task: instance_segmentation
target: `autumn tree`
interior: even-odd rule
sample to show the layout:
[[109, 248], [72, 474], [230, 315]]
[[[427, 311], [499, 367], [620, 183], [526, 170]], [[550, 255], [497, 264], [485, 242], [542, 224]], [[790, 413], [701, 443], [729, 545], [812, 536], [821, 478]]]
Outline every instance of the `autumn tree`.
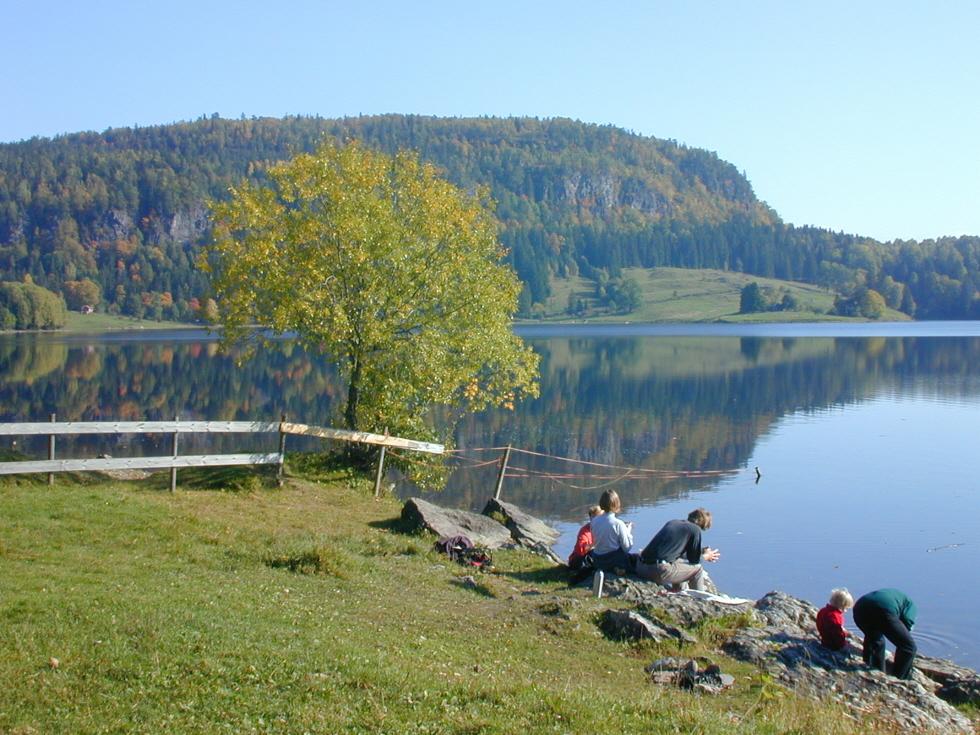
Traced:
[[63, 294], [67, 303], [68, 308], [75, 310], [79, 310], [86, 305], [94, 307], [100, 303], [102, 295], [100, 286], [90, 279], [86, 278], [78, 280], [69, 280], [64, 283]]
[[[415, 153], [401, 152], [391, 157], [354, 143], [340, 147], [324, 143], [316, 151], [270, 167], [265, 184], [246, 182], [231, 191], [230, 201], [211, 204], [214, 234], [202, 264], [211, 274], [226, 342], [257, 344], [276, 334], [294, 333], [307, 349], [338, 361], [348, 383], [342, 423], [350, 430], [391, 431], [415, 437], [433, 436], [424, 419], [431, 408], [441, 405], [472, 411], [495, 405], [509, 405], [526, 394], [536, 394], [537, 357], [510, 329], [521, 284], [506, 264], [486, 192], [467, 193], [440, 178], [431, 165], [421, 163]], [[250, 329], [258, 323], [269, 331]]]

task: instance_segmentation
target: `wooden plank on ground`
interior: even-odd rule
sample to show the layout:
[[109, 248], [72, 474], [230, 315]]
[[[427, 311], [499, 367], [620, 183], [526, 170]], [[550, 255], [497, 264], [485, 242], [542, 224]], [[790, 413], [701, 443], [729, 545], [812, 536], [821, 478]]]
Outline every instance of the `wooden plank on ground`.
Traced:
[[174, 467], [198, 467], [275, 464], [280, 463], [280, 455], [276, 453], [250, 453], [245, 454], [166, 456], [119, 458], [99, 458], [32, 461], [0, 462], [0, 475], [79, 471], [98, 471], [136, 469], [162, 469]]

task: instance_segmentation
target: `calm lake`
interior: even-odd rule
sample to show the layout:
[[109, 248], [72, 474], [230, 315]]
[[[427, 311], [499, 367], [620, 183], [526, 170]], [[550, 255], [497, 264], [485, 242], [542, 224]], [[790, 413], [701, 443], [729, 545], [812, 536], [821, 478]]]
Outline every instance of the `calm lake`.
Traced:
[[[856, 595], [882, 586], [900, 586], [919, 604], [920, 616], [914, 634], [922, 651], [980, 669], [977, 573], [980, 562], [980, 322], [842, 325], [645, 325], [518, 328], [542, 357], [541, 397], [515, 408], [468, 417], [458, 425], [449, 488], [431, 499], [443, 504], [480, 510], [493, 490], [503, 446], [514, 447], [501, 497], [555, 524], [564, 533], [555, 550], [566, 556], [588, 508], [606, 486], [618, 489], [641, 548], [664, 522], [704, 505], [715, 517], [705, 541], [723, 555], [709, 570], [720, 589], [732, 595], [756, 598], [776, 588], [823, 605], [832, 587], [847, 586]], [[294, 421], [332, 425], [343, 392], [331, 367], [313, 361], [288, 341], [238, 368], [202, 331], [173, 331], [98, 335], [0, 335], [0, 420], [42, 420], [147, 419], [276, 420], [283, 411]], [[169, 437], [59, 439], [59, 455], [167, 453]], [[181, 452], [207, 451], [217, 446], [204, 437], [182, 443]], [[45, 443], [19, 440], [16, 449], [41, 457]], [[233, 451], [273, 447], [230, 437]], [[399, 494], [418, 494], [402, 483]]]

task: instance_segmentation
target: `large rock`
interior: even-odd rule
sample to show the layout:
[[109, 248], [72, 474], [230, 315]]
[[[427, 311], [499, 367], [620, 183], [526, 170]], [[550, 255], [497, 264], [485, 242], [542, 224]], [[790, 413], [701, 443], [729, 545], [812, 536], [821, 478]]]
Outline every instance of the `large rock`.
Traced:
[[853, 648], [840, 652], [832, 652], [821, 645], [815, 626], [816, 608], [809, 603], [779, 592], [771, 592], [755, 603], [755, 611], [763, 626], [740, 629], [723, 647], [729, 655], [756, 664], [784, 685], [803, 695], [819, 700], [836, 699], [860, 719], [888, 722], [907, 732], [971, 733], [970, 720], [933, 693], [939, 686], [918, 672], [912, 680], [899, 680], [878, 671], [869, 670]]
[[551, 548], [560, 536], [560, 532], [539, 519], [528, 514], [515, 505], [491, 497], [482, 511], [487, 517], [497, 513], [505, 519], [505, 525], [516, 542], [522, 546], [547, 556], [561, 564], [562, 560], [555, 555]]
[[752, 612], [754, 603], [750, 601], [735, 605], [722, 603], [670, 592], [656, 583], [631, 576], [623, 577], [607, 574], [604, 582], [603, 593], [607, 597], [617, 598], [634, 603], [639, 611], [646, 615], [669, 620], [680, 626], [689, 627], [697, 625], [707, 619], [719, 618]]
[[689, 643], [697, 642], [696, 638], [678, 628], [633, 611], [608, 609], [601, 616], [600, 625], [604, 632], [611, 638], [637, 640], [649, 639], [658, 642], [666, 640], [676, 640]]
[[402, 519], [409, 524], [426, 528], [441, 537], [450, 537], [460, 535], [466, 536], [476, 545], [492, 549], [499, 548], [513, 543], [510, 531], [501, 524], [487, 516], [466, 511], [442, 508], [419, 498], [411, 498], [404, 504], [401, 515]]
[[980, 706], [980, 676], [976, 671], [956, 665], [948, 661], [925, 656], [917, 655], [915, 661], [915, 667], [926, 676], [939, 684], [938, 696], [947, 701], [956, 704], [968, 703]]

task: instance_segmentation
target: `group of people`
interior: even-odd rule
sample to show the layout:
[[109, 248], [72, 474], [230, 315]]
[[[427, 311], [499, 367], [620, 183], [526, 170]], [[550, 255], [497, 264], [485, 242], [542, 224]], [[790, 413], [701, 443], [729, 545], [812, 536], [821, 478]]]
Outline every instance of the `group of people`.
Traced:
[[[712, 526], [712, 514], [704, 508], [693, 509], [687, 518], [668, 521], [639, 553], [633, 553], [633, 524], [618, 518], [623, 506], [618, 494], [611, 489], [602, 493], [598, 505], [589, 508], [589, 521], [579, 530], [574, 548], [568, 560], [568, 566], [580, 579], [592, 573], [600, 589], [605, 572], [631, 573], [678, 591], [685, 589], [706, 590], [708, 578], [702, 563], [718, 561], [720, 551], [702, 545], [702, 533]], [[864, 633], [863, 656], [865, 664], [886, 672], [885, 638], [897, 646], [891, 674], [902, 679], [910, 678], [917, 646], [910, 633], [916, 619], [917, 611], [915, 604], [905, 593], [893, 588], [880, 589], [864, 595], [855, 602], [847, 589], [834, 589], [828, 604], [817, 613], [816, 624], [823, 645], [833, 650], [845, 650], [849, 634], [843, 623], [843, 613], [852, 606], [855, 625]]]
[[828, 604], [819, 611], [816, 618], [817, 627], [823, 645], [832, 650], [842, 650], [846, 648], [849, 635], [843, 624], [843, 613], [852, 606], [854, 622], [864, 635], [862, 652], [864, 663], [875, 669], [886, 672], [886, 638], [895, 645], [896, 649], [891, 672], [896, 678], [910, 679], [917, 647], [911, 633], [917, 617], [916, 604], [903, 591], [893, 588], [883, 588], [863, 595], [855, 602], [847, 589], [840, 588], [832, 591]]
[[633, 530], [631, 522], [625, 522], [618, 517], [623, 505], [616, 491], [608, 490], [601, 494], [599, 505], [589, 509], [590, 520], [580, 530], [568, 564], [572, 570], [585, 570], [595, 573], [621, 570], [672, 588], [677, 591], [687, 588], [705, 590], [708, 579], [701, 562], [715, 562], [721, 557], [716, 549], [702, 546], [702, 532], [711, 527], [712, 520], [711, 513], [702, 507], [692, 511], [685, 520], [672, 520], [665, 524], [640, 553], [633, 553]]

